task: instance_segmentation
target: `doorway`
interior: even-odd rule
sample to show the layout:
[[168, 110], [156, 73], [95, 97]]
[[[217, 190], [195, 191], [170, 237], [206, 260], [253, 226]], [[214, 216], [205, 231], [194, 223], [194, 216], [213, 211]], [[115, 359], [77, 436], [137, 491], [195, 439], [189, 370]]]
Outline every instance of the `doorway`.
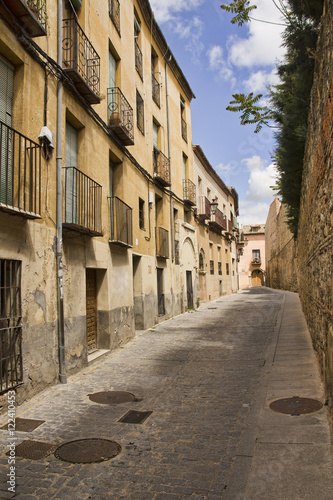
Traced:
[[142, 280], [141, 257], [139, 256], [133, 255], [133, 303], [134, 313], [135, 329], [140, 330], [144, 329], [143, 301], [142, 292]]
[[186, 277], [187, 293], [187, 308], [189, 309], [193, 309], [194, 306], [193, 301], [193, 290], [192, 275], [192, 271], [188, 271], [187, 269], [186, 273]]
[[254, 286], [263, 286], [263, 273], [261, 270], [257, 269], [253, 271], [251, 277], [251, 285]]
[[165, 314], [165, 303], [163, 289], [164, 289], [163, 282], [163, 268], [157, 268], [157, 285], [158, 305], [158, 316], [164, 316]]
[[86, 320], [87, 342], [87, 350], [89, 354], [97, 349], [97, 298], [96, 275], [96, 270], [92, 269], [86, 269]]

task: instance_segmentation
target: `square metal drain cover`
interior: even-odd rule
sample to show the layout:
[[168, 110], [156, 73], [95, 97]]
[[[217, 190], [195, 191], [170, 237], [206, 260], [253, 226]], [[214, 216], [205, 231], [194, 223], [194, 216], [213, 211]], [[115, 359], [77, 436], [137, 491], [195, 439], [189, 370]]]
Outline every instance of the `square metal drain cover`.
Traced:
[[[41, 442], [39, 441], [27, 440], [16, 446], [15, 451], [16, 456], [28, 459], [36, 460], [43, 459], [54, 451], [56, 447], [56, 445], [49, 443]], [[9, 455], [9, 452], [6, 453]]]
[[135, 424], [140, 424], [144, 422], [153, 412], [151, 411], [145, 411], [129, 410], [125, 415], [118, 420], [118, 422], [128, 423]]
[[[42, 420], [29, 419], [17, 417], [16, 419], [15, 417], [15, 431], [26, 432], [31, 432], [37, 428], [39, 426], [45, 422], [46, 421]], [[8, 429], [8, 424], [4, 426], [0, 428], [6, 430]]]

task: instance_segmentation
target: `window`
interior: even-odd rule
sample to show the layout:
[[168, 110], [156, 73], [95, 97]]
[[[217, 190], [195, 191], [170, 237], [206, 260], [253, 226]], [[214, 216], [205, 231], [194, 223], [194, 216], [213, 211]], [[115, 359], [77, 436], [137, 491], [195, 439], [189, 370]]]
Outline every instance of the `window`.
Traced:
[[255, 226], [252, 226], [251, 229], [252, 232], [258, 232], [259, 231], [259, 227]]
[[77, 174], [76, 176], [78, 148], [77, 147], [77, 130], [66, 121], [66, 131], [65, 154], [66, 179], [65, 186], [65, 219], [67, 223], [71, 223], [78, 224], [77, 196]]
[[222, 263], [220, 262], [218, 262], [218, 274], [221, 275], [222, 275]]
[[0, 259], [0, 344], [1, 348], [0, 367], [0, 394], [16, 386], [22, 381], [23, 370], [22, 369], [22, 354], [21, 350], [22, 338], [22, 332], [21, 319], [22, 315], [21, 308], [21, 261]]
[[226, 263], [226, 274], [229, 275], [230, 274], [229, 267], [229, 263]]
[[144, 216], [144, 199], [143, 201], [140, 197], [139, 200], [139, 225], [140, 229], [144, 230], [145, 229]]
[[144, 136], [144, 102], [139, 92], [137, 90], [136, 93], [136, 100], [137, 120], [137, 126], [140, 131]]
[[141, 29], [141, 22], [135, 10], [134, 15], [134, 31], [135, 53], [135, 67], [137, 72], [142, 80], [143, 80], [143, 60], [141, 48], [140, 49], [141, 43], [140, 37]]
[[210, 274], [213, 275], [214, 275], [214, 261], [212, 260], [210, 260]]
[[160, 151], [160, 126], [154, 119], [153, 121], [153, 146], [154, 150]]
[[207, 198], [210, 202], [211, 200], [211, 191], [208, 187], [207, 189]]
[[120, 7], [119, 0], [109, 0], [109, 15], [119, 35], [120, 35]]
[[187, 143], [187, 126], [185, 114], [185, 101], [183, 97], [181, 95], [180, 100], [180, 104], [181, 122], [181, 131], [182, 137]]
[[158, 66], [158, 57], [156, 52], [152, 46], [151, 58], [151, 62], [152, 82], [152, 97], [155, 103], [160, 107], [160, 90]]
[[199, 254], [199, 273], [203, 274], [204, 272], [205, 274], [205, 259], [204, 252], [202, 249]]
[[254, 262], [258, 262], [259, 264], [260, 258], [260, 250], [256, 249], [257, 250], [252, 250], [252, 258]]

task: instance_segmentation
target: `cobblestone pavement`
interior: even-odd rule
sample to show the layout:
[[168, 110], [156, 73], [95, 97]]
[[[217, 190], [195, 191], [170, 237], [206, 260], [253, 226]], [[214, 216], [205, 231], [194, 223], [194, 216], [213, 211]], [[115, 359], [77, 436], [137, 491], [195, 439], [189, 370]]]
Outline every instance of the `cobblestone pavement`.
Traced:
[[[224, 496], [242, 437], [248, 423], [250, 412], [263, 376], [268, 352], [277, 335], [284, 295], [265, 288], [255, 288], [202, 305], [198, 310], [184, 314], [138, 334], [131, 342], [70, 378], [67, 384], [54, 386], [18, 408], [16, 417], [45, 420], [43, 424], [31, 432], [16, 432], [16, 445], [29, 439], [52, 444], [56, 447], [65, 442], [79, 439], [98, 438], [116, 441], [121, 447], [121, 453], [113, 459], [93, 464], [74, 464], [57, 459], [53, 453], [40, 460], [33, 460], [16, 457], [16, 494], [9, 492], [7, 482], [8, 464], [8, 431], [0, 430], [2, 448], [0, 469], [3, 482], [0, 486], [0, 498], [35, 499], [107, 500], [132, 499], [220, 499]], [[126, 391], [135, 394], [137, 401], [115, 405], [98, 404], [90, 400], [88, 394], [109, 390]], [[143, 424], [122, 423], [118, 420], [129, 410], [153, 411]], [[1, 420], [2, 425], [7, 421], [4, 416]]]

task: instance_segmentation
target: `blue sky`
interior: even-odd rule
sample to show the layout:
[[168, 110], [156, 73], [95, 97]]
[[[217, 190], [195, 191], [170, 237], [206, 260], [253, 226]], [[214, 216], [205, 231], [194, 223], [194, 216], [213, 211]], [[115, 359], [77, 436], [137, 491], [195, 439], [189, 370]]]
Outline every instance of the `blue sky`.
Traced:
[[[254, 134], [254, 126], [240, 126], [239, 115], [225, 110], [232, 98], [232, 94], [252, 91], [266, 95], [267, 83], [277, 83], [275, 64], [283, 58], [283, 51], [281, 38], [282, 26], [253, 21], [246, 26], [240, 27], [231, 24], [232, 15], [219, 8], [223, 0], [150, 0], [156, 19], [166, 38], [196, 97], [191, 103], [193, 144], [199, 144], [212, 165], [227, 185], [235, 187], [239, 195], [240, 205], [240, 219], [241, 224], [262, 223], [266, 221], [269, 206], [275, 195], [270, 188], [274, 183], [275, 168], [271, 156], [274, 151], [274, 131], [266, 127], [258, 134]], [[258, 0], [254, 2], [259, 8], [252, 13], [255, 18], [281, 23], [281, 17], [272, 0]]]

